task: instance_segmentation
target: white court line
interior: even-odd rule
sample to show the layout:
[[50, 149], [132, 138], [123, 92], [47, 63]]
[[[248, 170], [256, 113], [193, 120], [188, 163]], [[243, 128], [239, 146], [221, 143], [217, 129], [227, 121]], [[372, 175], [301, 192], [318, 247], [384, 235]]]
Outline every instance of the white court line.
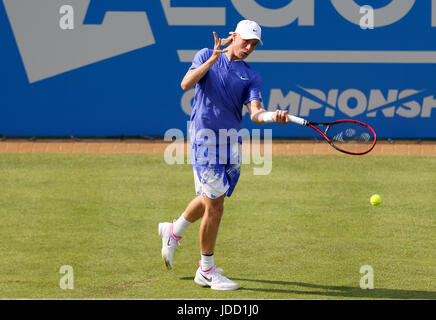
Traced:
[[[385, 63], [416, 64], [432, 64], [436, 63], [436, 51], [329, 51], [325, 50], [319, 51], [291, 50], [256, 50], [245, 60], [248, 62], [273, 63]], [[195, 54], [198, 50], [178, 50], [177, 52], [181, 62], [191, 62]]]

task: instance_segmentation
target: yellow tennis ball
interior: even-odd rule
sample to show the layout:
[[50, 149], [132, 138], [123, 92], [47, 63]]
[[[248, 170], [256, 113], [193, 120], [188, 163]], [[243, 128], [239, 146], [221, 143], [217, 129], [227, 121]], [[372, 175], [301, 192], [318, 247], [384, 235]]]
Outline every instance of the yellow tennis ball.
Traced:
[[381, 195], [375, 194], [370, 197], [370, 201], [371, 205], [376, 206], [380, 205], [382, 201], [380, 196]]

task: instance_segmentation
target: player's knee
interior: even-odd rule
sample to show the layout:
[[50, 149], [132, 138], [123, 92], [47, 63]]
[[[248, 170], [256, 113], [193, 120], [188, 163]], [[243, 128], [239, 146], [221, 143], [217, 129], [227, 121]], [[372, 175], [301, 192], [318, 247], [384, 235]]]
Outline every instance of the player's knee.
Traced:
[[224, 209], [224, 204], [220, 202], [216, 202], [218, 203], [207, 204], [206, 207], [206, 213], [213, 219], [221, 219]]
[[221, 216], [223, 213], [224, 208], [223, 205], [215, 205], [217, 206], [212, 206], [208, 208], [209, 213], [214, 216]]
[[206, 210], [209, 209], [213, 211], [215, 213], [219, 213], [223, 211], [224, 209], [224, 203], [225, 195], [222, 195], [221, 197], [213, 199], [206, 197], [206, 196], [203, 198], [204, 202], [203, 201]]

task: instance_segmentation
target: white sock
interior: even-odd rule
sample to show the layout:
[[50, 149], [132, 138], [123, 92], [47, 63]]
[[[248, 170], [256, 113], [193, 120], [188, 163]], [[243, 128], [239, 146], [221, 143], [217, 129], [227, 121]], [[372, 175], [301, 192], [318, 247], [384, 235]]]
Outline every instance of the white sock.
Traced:
[[201, 270], [204, 271], [209, 271], [213, 266], [214, 268], [214, 256], [213, 254], [209, 255], [206, 255], [202, 253], [201, 256]]
[[191, 223], [184, 218], [184, 214], [182, 214], [173, 224], [173, 233], [177, 236], [181, 236], [182, 234]]

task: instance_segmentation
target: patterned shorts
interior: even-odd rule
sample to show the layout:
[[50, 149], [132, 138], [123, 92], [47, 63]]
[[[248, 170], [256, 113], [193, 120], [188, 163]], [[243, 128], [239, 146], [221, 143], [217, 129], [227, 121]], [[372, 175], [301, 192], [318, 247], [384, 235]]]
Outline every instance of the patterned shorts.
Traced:
[[191, 146], [191, 159], [193, 167], [196, 195], [203, 194], [212, 199], [217, 198], [225, 194], [230, 197], [237, 184], [240, 174], [242, 153], [241, 152], [241, 143], [236, 143], [216, 146], [212, 145], [208, 146], [204, 144], [199, 144], [193, 143]]

